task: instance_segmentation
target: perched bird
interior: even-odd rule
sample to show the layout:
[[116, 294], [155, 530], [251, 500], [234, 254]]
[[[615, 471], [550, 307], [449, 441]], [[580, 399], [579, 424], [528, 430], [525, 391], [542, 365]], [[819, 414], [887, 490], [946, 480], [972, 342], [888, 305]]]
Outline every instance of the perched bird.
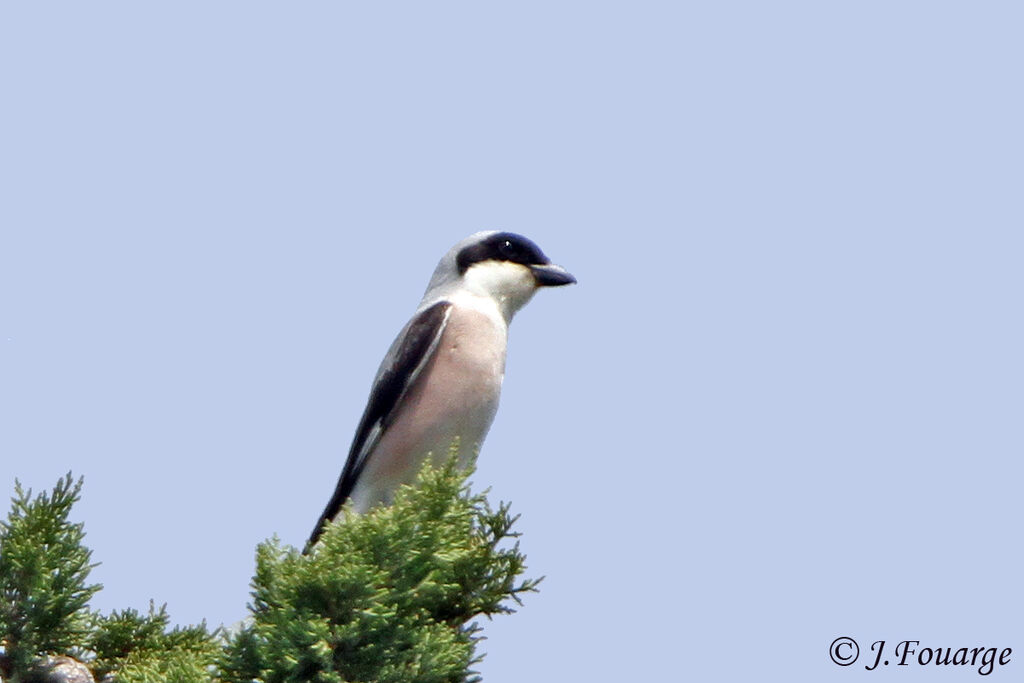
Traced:
[[458, 464], [465, 468], [482, 443], [496, 413], [504, 372], [508, 326], [514, 314], [529, 301], [538, 288], [575, 283], [575, 277], [550, 261], [533, 241], [510, 232], [479, 232], [459, 242], [440, 260], [418, 309], [390, 347], [376, 375], [366, 407], [335, 490], [308, 541], [307, 551], [318, 541], [326, 523], [333, 520], [350, 497], [354, 511], [364, 513], [376, 504], [389, 504], [401, 483], [412, 483], [429, 453], [439, 462], [446, 458], [458, 437]]

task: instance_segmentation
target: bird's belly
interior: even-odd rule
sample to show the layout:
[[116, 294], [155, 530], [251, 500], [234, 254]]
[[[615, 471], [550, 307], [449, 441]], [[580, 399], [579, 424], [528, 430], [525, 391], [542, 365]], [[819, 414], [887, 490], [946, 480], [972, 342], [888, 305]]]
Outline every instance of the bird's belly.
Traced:
[[362, 512], [380, 502], [388, 503], [399, 484], [413, 482], [426, 456], [431, 453], [435, 465], [444, 462], [457, 438], [459, 467], [467, 466], [482, 444], [497, 410], [504, 370], [507, 328], [483, 312], [456, 308], [452, 312], [434, 355], [403, 400], [403, 405], [385, 430], [352, 494], [355, 510]]

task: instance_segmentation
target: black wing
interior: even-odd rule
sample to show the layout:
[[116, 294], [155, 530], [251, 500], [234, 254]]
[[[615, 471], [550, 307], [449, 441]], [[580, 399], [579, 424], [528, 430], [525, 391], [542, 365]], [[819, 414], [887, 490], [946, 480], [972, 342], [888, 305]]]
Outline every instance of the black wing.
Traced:
[[350, 495], [369, 457], [384, 431], [394, 418], [396, 408], [433, 354], [447, 322], [451, 306], [449, 302], [441, 301], [417, 314], [403, 329], [389, 350], [379, 370], [364, 413], [355, 434], [346, 463], [334, 492], [307, 543], [306, 552], [315, 544], [323, 530], [324, 525], [335, 516]]

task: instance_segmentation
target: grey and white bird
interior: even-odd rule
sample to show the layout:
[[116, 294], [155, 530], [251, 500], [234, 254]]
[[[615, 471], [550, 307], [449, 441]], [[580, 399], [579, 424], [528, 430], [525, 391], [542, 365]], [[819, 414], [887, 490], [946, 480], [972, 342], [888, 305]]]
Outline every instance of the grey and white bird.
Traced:
[[508, 328], [513, 315], [530, 300], [538, 288], [576, 283], [575, 278], [563, 268], [553, 264], [535, 243], [513, 232], [479, 232], [459, 242], [440, 260], [416, 312], [391, 345], [375, 377], [367, 405], [358, 426], [345, 465], [334, 492], [309, 539], [307, 551], [317, 542], [326, 524], [336, 517], [350, 498], [354, 512], [363, 513], [378, 504], [389, 504], [400, 485], [413, 482], [428, 454], [438, 463], [448, 456], [453, 443], [458, 438], [458, 464], [466, 467], [483, 442], [495, 415], [504, 374]]

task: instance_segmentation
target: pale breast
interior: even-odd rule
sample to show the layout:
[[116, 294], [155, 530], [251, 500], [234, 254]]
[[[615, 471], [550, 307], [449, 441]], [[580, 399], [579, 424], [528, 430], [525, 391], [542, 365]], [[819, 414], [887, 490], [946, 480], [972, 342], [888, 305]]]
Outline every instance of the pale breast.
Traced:
[[465, 466], [482, 443], [496, 412], [504, 373], [507, 326], [501, 315], [482, 306], [454, 305], [451, 310], [447, 323], [433, 357], [423, 370], [372, 454], [352, 496], [356, 508], [365, 510], [377, 502], [387, 502], [397, 484], [413, 482], [427, 452], [432, 452], [437, 463], [445, 458], [453, 441], [458, 436], [460, 465]]

